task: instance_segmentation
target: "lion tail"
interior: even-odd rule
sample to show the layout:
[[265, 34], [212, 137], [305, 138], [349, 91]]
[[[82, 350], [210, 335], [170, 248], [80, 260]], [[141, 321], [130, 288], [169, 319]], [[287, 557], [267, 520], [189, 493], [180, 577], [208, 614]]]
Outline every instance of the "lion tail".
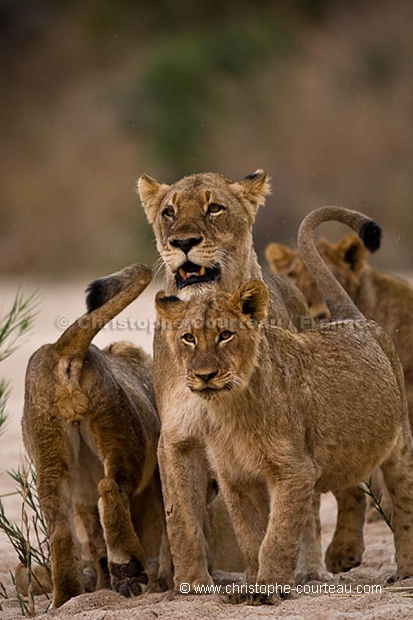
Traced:
[[87, 312], [69, 326], [56, 343], [56, 349], [61, 357], [69, 357], [82, 362], [95, 335], [109, 322], [139, 296], [152, 280], [152, 272], [148, 266], [141, 264], [134, 264], [118, 272], [94, 281], [86, 289], [86, 298]]
[[347, 225], [357, 233], [367, 249], [371, 252], [377, 251], [380, 247], [382, 232], [381, 228], [370, 218], [359, 212], [335, 206], [326, 206], [314, 210], [307, 215], [302, 222], [298, 234], [298, 247], [303, 261], [316, 283], [320, 294], [330, 311], [332, 321], [365, 318], [322, 259], [317, 249], [314, 239], [314, 231], [321, 223], [329, 221], [337, 221]]

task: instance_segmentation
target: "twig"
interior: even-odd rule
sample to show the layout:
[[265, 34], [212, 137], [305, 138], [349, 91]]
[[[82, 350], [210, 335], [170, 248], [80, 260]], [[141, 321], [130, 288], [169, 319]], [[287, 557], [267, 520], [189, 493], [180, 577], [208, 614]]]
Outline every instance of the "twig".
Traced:
[[386, 514], [381, 505], [382, 495], [377, 498], [372, 488], [372, 479], [370, 478], [369, 480], [364, 482], [360, 487], [366, 495], [370, 497], [373, 501], [373, 507], [377, 510], [393, 533], [393, 528], [391, 524], [391, 515], [390, 517]]

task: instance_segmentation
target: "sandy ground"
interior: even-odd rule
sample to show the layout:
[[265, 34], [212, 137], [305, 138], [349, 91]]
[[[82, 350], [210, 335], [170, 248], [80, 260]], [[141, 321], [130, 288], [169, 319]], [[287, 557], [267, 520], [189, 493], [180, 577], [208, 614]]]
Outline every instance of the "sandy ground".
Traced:
[[[275, 607], [230, 606], [218, 594], [202, 595], [170, 595], [148, 594], [128, 600], [113, 592], [103, 591], [84, 595], [71, 600], [58, 610], [48, 611], [48, 617], [58, 620], [80, 619], [89, 620], [113, 620], [120, 618], [128, 619], [181, 618], [282, 618], [287, 619], [310, 618], [314, 620], [332, 620], [345, 618], [371, 620], [397, 618], [401, 620], [413, 617], [413, 600], [407, 592], [387, 590], [387, 579], [395, 568], [392, 535], [385, 523], [380, 521], [365, 524], [366, 551], [362, 565], [346, 574], [336, 576], [331, 584], [352, 587], [352, 594], [341, 595], [325, 592], [326, 586], [317, 594], [302, 594], [296, 600], [286, 601]], [[12, 392], [8, 402], [9, 422], [0, 439], [0, 494], [7, 516], [18, 524], [21, 519], [21, 502], [14, 493], [14, 483], [6, 472], [16, 468], [23, 451], [20, 427], [20, 421], [23, 404], [24, 376], [29, 356], [42, 344], [55, 341], [62, 332], [62, 326], [74, 320], [84, 311], [83, 291], [87, 281], [62, 285], [28, 284], [22, 288], [26, 291], [39, 290], [39, 311], [34, 328], [20, 348], [8, 359], [1, 363], [0, 376], [9, 380]], [[152, 348], [153, 302], [156, 286], [150, 286], [136, 302], [124, 311], [115, 322], [97, 336], [95, 343], [101, 347], [115, 340], [131, 340], [149, 352]], [[0, 532], [0, 580], [5, 586], [8, 599], [1, 598], [0, 620], [11, 620], [22, 616], [13, 588], [9, 572], [17, 564], [14, 552], [4, 535]], [[330, 494], [322, 499], [323, 544], [327, 546], [333, 534], [336, 513], [335, 500]], [[0, 315], [4, 314], [12, 302], [16, 289], [15, 282], [3, 281], [0, 285]], [[42, 614], [50, 602], [44, 597], [36, 597], [36, 612]], [[223, 579], [235, 582], [240, 577], [216, 573], [217, 584]], [[382, 593], [371, 593], [374, 585], [382, 585]], [[413, 579], [404, 581], [402, 586], [413, 586]], [[360, 595], [356, 590], [364, 587], [366, 591]]]

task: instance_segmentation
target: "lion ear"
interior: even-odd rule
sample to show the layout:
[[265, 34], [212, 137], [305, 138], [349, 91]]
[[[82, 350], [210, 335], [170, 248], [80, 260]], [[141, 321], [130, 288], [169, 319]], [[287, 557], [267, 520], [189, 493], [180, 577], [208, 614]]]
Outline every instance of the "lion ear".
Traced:
[[148, 220], [151, 225], [153, 224], [161, 202], [169, 188], [169, 185], [159, 183], [153, 178], [148, 175], [142, 174], [137, 183], [137, 191], [146, 214]]
[[279, 274], [284, 274], [289, 271], [297, 255], [297, 251], [291, 247], [276, 243], [270, 243], [265, 250], [265, 256], [270, 269]]
[[264, 205], [265, 201], [265, 197], [271, 193], [271, 189], [270, 180], [267, 176], [265, 170], [259, 169], [255, 172], [248, 175], [242, 180], [231, 184], [230, 187], [231, 191], [244, 203], [253, 221], [254, 221], [258, 207]]
[[164, 290], [160, 290], [156, 295], [155, 300], [155, 305], [158, 317], [165, 319], [175, 319], [182, 315], [185, 311], [186, 307], [186, 302], [182, 300], [175, 296], [168, 296]]
[[266, 318], [267, 314], [267, 306], [269, 298], [268, 290], [265, 284], [259, 280], [248, 280], [233, 294], [230, 300], [230, 304], [243, 314], [258, 322], [259, 322]]
[[359, 273], [363, 267], [366, 259], [367, 251], [361, 239], [355, 234], [351, 234], [343, 237], [335, 244], [335, 251], [340, 258], [347, 264], [354, 273]]

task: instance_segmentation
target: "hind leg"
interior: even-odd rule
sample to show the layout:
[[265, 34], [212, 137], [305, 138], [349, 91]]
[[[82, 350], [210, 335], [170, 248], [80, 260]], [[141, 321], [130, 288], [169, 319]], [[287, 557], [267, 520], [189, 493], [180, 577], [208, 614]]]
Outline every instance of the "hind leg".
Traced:
[[383, 476], [393, 504], [393, 511], [391, 520], [394, 536], [394, 541], [397, 560], [397, 572], [393, 580], [401, 579], [413, 576], [413, 444], [410, 430], [406, 425], [400, 434], [397, 442], [390, 455], [382, 465]]
[[121, 491], [114, 479], [107, 476], [99, 482], [98, 489], [100, 496], [98, 507], [108, 554], [108, 565], [111, 578], [112, 587], [126, 597], [141, 594], [144, 590], [148, 582], [147, 563], [143, 549], [133, 527], [130, 510], [129, 497], [125, 492]]
[[[83, 593], [84, 589], [82, 577], [80, 555], [80, 545], [74, 532], [72, 499], [73, 491], [73, 473], [75, 466], [75, 460], [73, 450], [63, 432], [59, 434], [56, 428], [52, 439], [45, 432], [36, 447], [36, 456], [35, 463], [37, 474], [37, 486], [39, 498], [45, 518], [50, 539], [51, 568], [53, 591], [53, 607], [59, 607], [71, 598]], [[32, 443], [36, 442], [36, 438], [32, 436]]]
[[327, 550], [325, 559], [327, 570], [333, 573], [344, 572], [361, 564], [364, 548], [364, 543], [363, 532], [365, 519], [366, 503], [365, 493], [358, 487], [351, 487], [334, 493], [338, 504], [337, 522], [334, 536]]

